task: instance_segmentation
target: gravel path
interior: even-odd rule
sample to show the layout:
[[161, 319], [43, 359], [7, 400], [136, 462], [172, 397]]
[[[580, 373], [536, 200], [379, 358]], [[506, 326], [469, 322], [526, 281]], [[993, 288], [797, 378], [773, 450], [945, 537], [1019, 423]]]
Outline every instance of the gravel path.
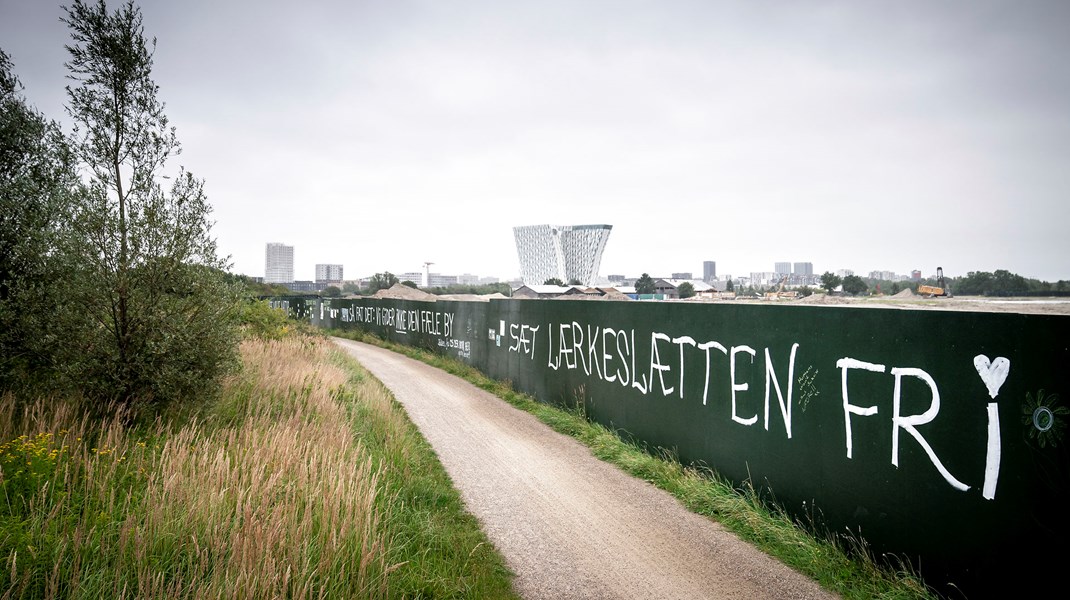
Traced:
[[687, 511], [668, 494], [593, 457], [585, 446], [548, 428], [532, 416], [454, 376], [401, 355], [366, 344], [335, 339], [393, 392], [440, 458], [465, 503], [516, 574], [515, 587], [524, 598], [641, 598], [648, 599], [749, 598], [832, 598], [815, 583], [736, 538], [717, 523]]

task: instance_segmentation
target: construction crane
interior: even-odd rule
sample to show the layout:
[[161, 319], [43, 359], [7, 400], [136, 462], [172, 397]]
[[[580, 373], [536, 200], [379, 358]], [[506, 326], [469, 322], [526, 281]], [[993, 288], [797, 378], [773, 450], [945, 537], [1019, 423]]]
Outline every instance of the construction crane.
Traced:
[[917, 289], [917, 294], [927, 296], [931, 298], [936, 297], [950, 297], [951, 295], [950, 290], [946, 283], [943, 273], [942, 267], [937, 267], [937, 286], [919, 285]]

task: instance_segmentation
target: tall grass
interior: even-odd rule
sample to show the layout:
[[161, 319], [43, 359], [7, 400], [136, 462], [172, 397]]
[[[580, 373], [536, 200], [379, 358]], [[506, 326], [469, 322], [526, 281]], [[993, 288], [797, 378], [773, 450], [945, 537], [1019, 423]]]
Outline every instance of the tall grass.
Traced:
[[[414, 597], [434, 590], [438, 597], [461, 597], [474, 588], [510, 595], [509, 574], [492, 548], [475, 566], [464, 562], [485, 544], [477, 527], [453, 531], [447, 544], [463, 551], [465, 557], [429, 550], [445, 566], [429, 574], [418, 565], [420, 539], [410, 535], [411, 498], [419, 496], [427, 478], [435, 480], [434, 494], [453, 497], [455, 511], [429, 518], [465, 523], [465, 516], [447, 478], [392, 398], [338, 355], [324, 339], [292, 335], [281, 340], [246, 340], [241, 347], [245, 370], [230, 380], [218, 401], [131, 427], [129, 415], [115, 414], [104, 420], [91, 416], [77, 399], [45, 398], [26, 404], [7, 396], [0, 407], [0, 488], [0, 598], [282, 598], [359, 598]], [[429, 462], [439, 470], [413, 476], [413, 466]]]

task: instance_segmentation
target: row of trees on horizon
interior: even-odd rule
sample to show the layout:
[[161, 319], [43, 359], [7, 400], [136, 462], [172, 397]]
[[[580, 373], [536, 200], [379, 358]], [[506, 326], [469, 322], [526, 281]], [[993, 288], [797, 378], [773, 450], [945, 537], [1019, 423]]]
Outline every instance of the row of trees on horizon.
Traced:
[[[969, 296], [1032, 296], [1048, 294], [1059, 295], [1070, 294], [1070, 281], [1062, 280], [1053, 283], [1025, 277], [1004, 270], [993, 272], [969, 272], [965, 277], [947, 278], [942, 284], [956, 295]], [[889, 281], [850, 275], [842, 277], [831, 272], [824, 272], [820, 279], [820, 286], [792, 286], [803, 297], [823, 289], [827, 294], [839, 290], [848, 295], [893, 295], [905, 289], [917, 290], [919, 285], [937, 286], [941, 283], [929, 277], [919, 280]], [[374, 274], [366, 286], [362, 287], [350, 281], [340, 286], [329, 286], [319, 293], [311, 292], [297, 295], [321, 295], [327, 297], [370, 295], [399, 283], [417, 288], [417, 284], [411, 281], [401, 281], [389, 271]], [[488, 294], [499, 293], [510, 297], [512, 290], [508, 282], [482, 285], [457, 285], [421, 289], [436, 295], [453, 294]], [[264, 297], [296, 295], [281, 284], [256, 284], [248, 277], [238, 276], [252, 295]], [[732, 281], [728, 281], [727, 291], [756, 296], [774, 290], [777, 286], [752, 286], [736, 289]], [[655, 279], [644, 272], [634, 285], [638, 294], [655, 294]], [[677, 289], [681, 298], [688, 298], [696, 294], [692, 284], [685, 282]], [[578, 280], [565, 282], [558, 278], [548, 278], [542, 284], [559, 286], [582, 285]]]

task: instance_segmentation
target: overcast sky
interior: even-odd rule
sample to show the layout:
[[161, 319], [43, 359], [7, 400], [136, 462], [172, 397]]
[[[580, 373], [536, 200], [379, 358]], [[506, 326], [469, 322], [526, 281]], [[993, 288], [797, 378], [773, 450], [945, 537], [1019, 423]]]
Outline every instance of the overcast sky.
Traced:
[[[292, 244], [297, 279], [313, 279], [315, 263], [342, 263], [348, 279], [383, 271], [419, 271], [432, 260], [432, 272], [508, 277], [520, 274], [511, 228], [519, 224], [613, 224], [600, 273], [702, 273], [702, 260], [715, 260], [720, 275], [773, 270], [774, 261], [812, 262], [817, 272], [842, 269], [932, 273], [941, 265], [948, 276], [1003, 268], [1044, 280], [1070, 279], [1070, 1], [717, 2], [713, 1], [304, 1], [147, 0], [140, 2], [147, 34], [157, 37], [154, 77], [184, 150], [175, 161], [205, 180], [221, 254], [230, 255], [236, 272], [263, 276], [266, 242]], [[0, 46], [11, 55], [29, 101], [50, 117], [64, 122], [67, 32], [60, 3], [38, 0], [0, 0]]]

